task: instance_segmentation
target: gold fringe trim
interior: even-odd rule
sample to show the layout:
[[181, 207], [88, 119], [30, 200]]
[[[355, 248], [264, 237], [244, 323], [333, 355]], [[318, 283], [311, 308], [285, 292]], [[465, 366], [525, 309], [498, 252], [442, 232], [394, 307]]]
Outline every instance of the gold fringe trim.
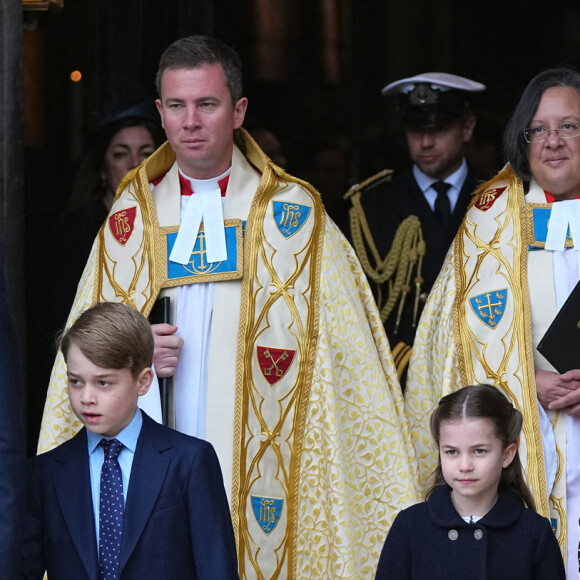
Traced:
[[[352, 206], [349, 212], [351, 236], [355, 250], [367, 277], [379, 286], [377, 301], [383, 323], [389, 318], [399, 300], [396, 327], [399, 325], [406, 299], [412, 288], [411, 281], [415, 289], [414, 308], [414, 321], [417, 317], [422, 284], [422, 263], [426, 252], [426, 248], [419, 219], [413, 215], [407, 217], [398, 227], [390, 249], [386, 257], [382, 258], [378, 250], [361, 202], [362, 192], [368, 185], [391, 177], [393, 170], [385, 170], [349, 190], [344, 197], [351, 200]], [[388, 281], [388, 296], [384, 301], [380, 286]]]
[[412, 347], [401, 341], [392, 349], [392, 354], [393, 358], [396, 368], [399, 379], [400, 379], [404, 371], [407, 367], [412, 353]]

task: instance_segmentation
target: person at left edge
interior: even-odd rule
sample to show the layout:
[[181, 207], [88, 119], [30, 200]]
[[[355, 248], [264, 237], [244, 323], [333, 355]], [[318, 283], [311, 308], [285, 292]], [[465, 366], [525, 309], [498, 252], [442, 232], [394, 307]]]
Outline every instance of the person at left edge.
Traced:
[[[154, 580], [234, 580], [238, 579], [236, 551], [232, 525], [218, 460], [211, 444], [158, 424], [137, 408], [138, 398], [146, 393], [152, 381], [153, 338], [149, 321], [135, 309], [119, 303], [99, 303], [83, 313], [61, 339], [60, 347], [66, 361], [70, 404], [84, 428], [73, 438], [54, 449], [29, 460], [28, 503], [22, 559], [23, 579], [41, 580], [46, 570], [49, 580]], [[118, 456], [122, 479], [123, 507], [114, 512], [122, 530], [120, 542], [112, 552], [104, 551], [103, 543], [115, 535], [103, 526], [105, 504], [110, 501], [108, 479], [104, 490], [101, 480], [104, 461], [103, 440], [114, 440], [123, 444]], [[112, 569], [105, 567], [106, 558], [116, 564]]]
[[123, 103], [116, 99], [103, 104], [102, 112], [91, 126], [88, 137], [89, 146], [77, 170], [73, 187], [65, 207], [48, 239], [44, 262], [46, 283], [43, 288], [46, 331], [51, 337], [64, 326], [75, 296], [77, 286], [91, 249], [94, 238], [108, 214], [114, 199], [115, 192], [125, 174], [136, 167], [164, 141], [165, 136], [160, 124], [159, 115], [152, 101], [142, 101], [138, 103]]
[[19, 562], [24, 504], [24, 474], [25, 460], [24, 439], [22, 430], [18, 388], [20, 377], [14, 328], [7, 302], [5, 278], [1, 267], [0, 269], [0, 580], [16, 580], [19, 576]]
[[[157, 326], [156, 374], [166, 376], [175, 370], [173, 389], [176, 430], [211, 441], [220, 459], [238, 542], [239, 573], [242, 578], [371, 578], [380, 554], [380, 540], [398, 511], [416, 500], [417, 468], [403, 409], [404, 405], [388, 344], [368, 284], [352, 248], [325, 212], [318, 194], [305, 182], [293, 177], [269, 160], [242, 127], [247, 104], [242, 91], [240, 58], [232, 48], [215, 38], [192, 36], [175, 41], [162, 55], [158, 72], [159, 106], [168, 141], [125, 179], [93, 249], [71, 313], [71, 321], [95, 301], [127, 302], [148, 315], [157, 297], [170, 295], [177, 324]], [[64, 371], [61, 357], [54, 366], [39, 447], [45, 450], [70, 437], [77, 428], [64, 397]], [[231, 232], [226, 261], [208, 261], [210, 228], [216, 239]], [[203, 213], [203, 238], [190, 228], [190, 209], [207, 200], [214, 214]], [[183, 268], [168, 248], [183, 232], [187, 243]]]

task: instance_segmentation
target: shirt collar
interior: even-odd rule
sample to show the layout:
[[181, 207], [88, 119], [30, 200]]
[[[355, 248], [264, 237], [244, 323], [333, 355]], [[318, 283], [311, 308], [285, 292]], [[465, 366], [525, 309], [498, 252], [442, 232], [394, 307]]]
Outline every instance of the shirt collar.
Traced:
[[[137, 442], [141, 429], [143, 420], [141, 411], [138, 407], [135, 414], [131, 421], [115, 438], [121, 442], [127, 449], [134, 453], [136, 449]], [[88, 451], [90, 456], [99, 444], [103, 436], [87, 430]], [[105, 439], [113, 439], [113, 437], [105, 437]]]
[[[452, 174], [443, 180], [445, 182], [449, 184], [454, 188], [460, 190], [466, 178], [468, 170], [466, 161], [463, 157], [461, 166]], [[423, 173], [415, 163], [413, 166], [413, 174], [418, 185], [422, 192], [425, 193], [430, 188], [432, 184], [441, 180], [437, 180]]]
[[[179, 170], [178, 172], [181, 189], [181, 195], [187, 196], [191, 196], [194, 192], [192, 181]], [[221, 193], [221, 197], [225, 197], [230, 175], [231, 167], [223, 174], [217, 178]]]

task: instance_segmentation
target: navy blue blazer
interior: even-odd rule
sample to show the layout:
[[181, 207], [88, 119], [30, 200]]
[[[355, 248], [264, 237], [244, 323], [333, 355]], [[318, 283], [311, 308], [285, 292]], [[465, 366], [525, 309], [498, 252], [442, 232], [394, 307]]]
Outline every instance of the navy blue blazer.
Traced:
[[[134, 457], [127, 493], [120, 563], [120, 580], [134, 580], [148, 578], [159, 580], [199, 579], [226, 580], [238, 578], [236, 548], [230, 513], [217, 456], [210, 443], [180, 433], [157, 423], [143, 413], [143, 422]], [[84, 427], [75, 437], [49, 452], [29, 459], [29, 492], [22, 562], [23, 578], [41, 580], [46, 569], [50, 580], [97, 580], [99, 576], [98, 554], [91, 493], [86, 431]]]
[[490, 512], [475, 524], [467, 524], [456, 511], [450, 499], [450, 489], [446, 486], [441, 486], [434, 491], [427, 501], [410, 507], [398, 514], [389, 532], [381, 554], [375, 580], [446, 580], [457, 579], [482, 580], [565, 580], [565, 570], [558, 543], [548, 520], [537, 513], [523, 507], [512, 492], [500, 489], [498, 500]]

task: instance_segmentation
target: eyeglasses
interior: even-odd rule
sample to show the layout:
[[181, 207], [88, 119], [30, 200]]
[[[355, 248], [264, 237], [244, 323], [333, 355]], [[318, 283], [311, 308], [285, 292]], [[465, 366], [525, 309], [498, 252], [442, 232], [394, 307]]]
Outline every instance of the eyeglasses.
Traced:
[[567, 139], [580, 136], [580, 124], [569, 122], [561, 124], [557, 129], [553, 129], [551, 130], [544, 126], [540, 125], [525, 129], [523, 133], [525, 138], [528, 143], [537, 143], [546, 141], [551, 133], [553, 132], [557, 133], [560, 138]]

